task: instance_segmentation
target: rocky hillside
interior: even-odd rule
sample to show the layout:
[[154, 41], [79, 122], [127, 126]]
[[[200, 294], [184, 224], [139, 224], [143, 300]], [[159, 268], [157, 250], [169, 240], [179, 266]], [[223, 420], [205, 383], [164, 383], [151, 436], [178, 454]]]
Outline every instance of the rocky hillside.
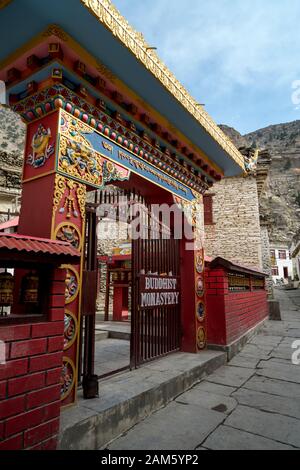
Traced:
[[12, 190], [20, 188], [20, 179], [22, 167], [25, 136], [25, 126], [17, 115], [5, 107], [0, 105], [0, 188], [4, 188], [1, 191]]
[[6, 152], [7, 154], [11, 155], [15, 154], [20, 159], [23, 152], [24, 147], [25, 135], [25, 126], [19, 117], [14, 113], [7, 108], [0, 105], [0, 151]]
[[289, 123], [273, 125], [242, 136], [239, 132], [232, 128], [222, 125], [220, 126], [237, 147], [246, 146], [251, 146], [263, 149], [268, 148], [272, 156], [272, 161], [269, 181], [266, 191], [261, 200], [261, 209], [262, 219], [268, 223], [271, 241], [275, 243], [284, 242], [290, 242], [293, 236], [300, 229], [300, 120]]

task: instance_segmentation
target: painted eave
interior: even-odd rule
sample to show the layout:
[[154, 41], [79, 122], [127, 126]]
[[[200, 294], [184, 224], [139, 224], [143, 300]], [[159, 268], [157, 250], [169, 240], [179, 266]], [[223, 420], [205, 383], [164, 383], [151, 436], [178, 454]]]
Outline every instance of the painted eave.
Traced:
[[204, 109], [198, 106], [196, 102], [161, 61], [153, 50], [147, 50], [148, 46], [141, 35], [133, 30], [128, 23], [108, 0], [0, 0], [0, 63], [52, 24], [57, 24], [118, 77], [139, 96], [169, 121], [171, 125], [179, 130], [223, 170], [225, 176], [234, 176], [244, 173], [243, 157], [230, 140], [214, 122]]

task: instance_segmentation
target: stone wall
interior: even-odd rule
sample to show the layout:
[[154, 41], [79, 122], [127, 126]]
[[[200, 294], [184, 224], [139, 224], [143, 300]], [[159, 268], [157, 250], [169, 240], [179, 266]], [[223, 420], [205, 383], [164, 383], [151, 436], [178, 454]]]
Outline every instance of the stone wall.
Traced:
[[[98, 226], [98, 256], [111, 256], [113, 253], [113, 249], [119, 246], [119, 245], [128, 241], [127, 232], [128, 228], [127, 224], [120, 222], [118, 223], [108, 219], [103, 219]], [[98, 293], [97, 300], [97, 312], [104, 315], [107, 270], [105, 264], [101, 263], [99, 275]], [[110, 292], [110, 306], [109, 311], [112, 315], [113, 290], [111, 287]]]
[[213, 219], [214, 225], [205, 225], [205, 233], [206, 239], [205, 243], [206, 255], [213, 257], [220, 256], [239, 264], [262, 269], [262, 247], [259, 214], [259, 205], [256, 179], [254, 176], [236, 177], [226, 178], [212, 187], [208, 194], [213, 194]]
[[268, 292], [269, 297], [273, 297], [273, 283], [271, 273], [271, 266], [270, 249], [269, 236], [268, 229], [267, 225], [261, 225], [261, 231], [262, 253], [262, 260], [264, 273], [265, 272], [269, 274], [269, 276], [266, 280], [266, 284]]
[[0, 159], [1, 163], [0, 174], [0, 223], [7, 221], [7, 216], [1, 213], [5, 213], [9, 212], [14, 213], [18, 212], [20, 207], [21, 191], [21, 185], [20, 181], [21, 175], [21, 167], [22, 161], [18, 158], [17, 154], [9, 154], [5, 152], [0, 152]]

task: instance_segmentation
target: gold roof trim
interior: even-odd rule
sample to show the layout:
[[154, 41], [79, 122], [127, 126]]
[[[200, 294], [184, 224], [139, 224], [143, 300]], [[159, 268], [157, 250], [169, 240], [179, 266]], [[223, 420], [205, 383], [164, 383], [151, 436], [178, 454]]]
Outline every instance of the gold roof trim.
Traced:
[[119, 39], [136, 57], [164, 86], [186, 109], [241, 168], [244, 168], [244, 161], [242, 156], [238, 150], [231, 141], [216, 124], [203, 107], [200, 107], [194, 99], [159, 58], [155, 51], [147, 49], [149, 46], [146, 42], [142, 34], [134, 30], [112, 3], [111, 0], [80, 0], [98, 19], [102, 23], [111, 31], [113, 35]]

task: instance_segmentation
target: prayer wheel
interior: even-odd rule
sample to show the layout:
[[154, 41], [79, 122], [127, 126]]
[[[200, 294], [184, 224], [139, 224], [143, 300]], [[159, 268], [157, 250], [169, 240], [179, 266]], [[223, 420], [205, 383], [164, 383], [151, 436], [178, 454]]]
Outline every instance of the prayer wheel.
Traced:
[[14, 280], [14, 279], [13, 275], [7, 272], [3, 272], [5, 273], [0, 273], [0, 306], [4, 307], [5, 306], [11, 306], [13, 303]]
[[39, 278], [36, 274], [32, 273], [27, 273], [24, 277], [22, 281], [22, 302], [28, 304], [37, 304], [39, 299]]

